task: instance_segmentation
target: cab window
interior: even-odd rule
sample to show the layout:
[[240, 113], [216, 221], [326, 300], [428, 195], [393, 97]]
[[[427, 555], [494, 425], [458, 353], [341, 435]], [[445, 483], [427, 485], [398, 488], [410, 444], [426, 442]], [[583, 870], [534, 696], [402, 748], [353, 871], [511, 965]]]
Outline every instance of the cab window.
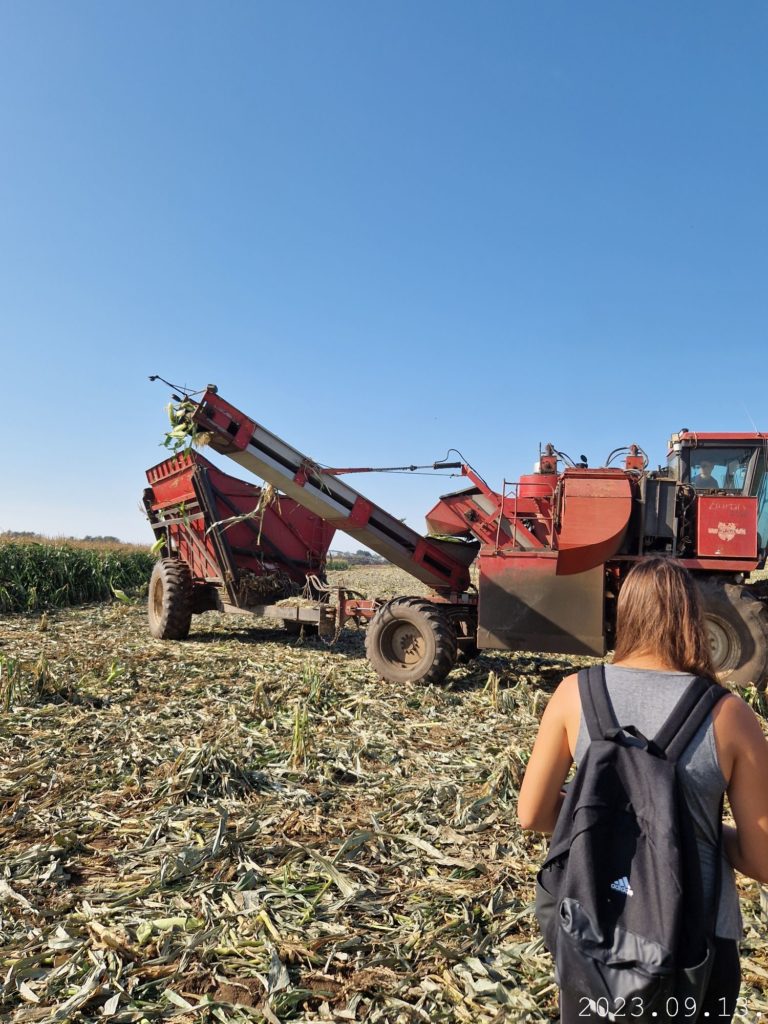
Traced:
[[697, 490], [727, 490], [737, 492], [743, 492], [751, 459], [755, 454], [755, 448], [701, 448], [691, 450], [689, 457], [690, 470], [689, 481]]
[[758, 501], [757, 516], [758, 547], [762, 552], [768, 545], [768, 472], [766, 472], [766, 453], [763, 449], [760, 453], [753, 492], [757, 497]]

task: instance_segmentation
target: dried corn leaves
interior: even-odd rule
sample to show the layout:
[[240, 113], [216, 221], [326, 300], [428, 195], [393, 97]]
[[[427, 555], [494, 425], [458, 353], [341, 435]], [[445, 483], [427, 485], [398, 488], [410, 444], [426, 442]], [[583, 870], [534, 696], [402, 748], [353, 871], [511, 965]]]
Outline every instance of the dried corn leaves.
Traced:
[[[165, 643], [149, 638], [142, 607], [119, 604], [52, 613], [48, 620], [9, 617], [0, 622], [2, 732], [0, 913], [2, 990], [0, 1013], [7, 1021], [388, 1021], [553, 1021], [558, 1014], [550, 964], [531, 917], [534, 872], [545, 848], [541, 839], [520, 832], [513, 817], [516, 791], [542, 708], [551, 689], [572, 664], [565, 659], [489, 654], [453, 672], [446, 688], [392, 687], [377, 681], [365, 662], [361, 634], [347, 630], [334, 648], [241, 618], [197, 617], [188, 643]], [[752, 1011], [768, 1011], [768, 966], [755, 888], [743, 888], [748, 924], [744, 993]], [[341, 574], [346, 585], [371, 593], [415, 591], [407, 576], [376, 568]]]

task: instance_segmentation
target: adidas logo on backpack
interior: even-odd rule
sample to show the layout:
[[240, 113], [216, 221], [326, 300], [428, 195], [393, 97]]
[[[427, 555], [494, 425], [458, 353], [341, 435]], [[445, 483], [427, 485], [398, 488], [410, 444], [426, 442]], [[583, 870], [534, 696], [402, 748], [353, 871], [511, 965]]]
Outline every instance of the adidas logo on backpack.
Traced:
[[590, 743], [567, 792], [545, 861], [537, 877], [536, 914], [548, 949], [554, 957], [556, 982], [566, 992], [606, 1008], [608, 1017], [633, 1001], [644, 1010], [636, 1022], [663, 1020], [666, 1000], [671, 997], [701, 1000], [710, 976], [716, 906], [706, 905], [692, 820], [677, 775], [677, 760], [726, 689], [702, 678], [693, 681], [653, 741], [649, 741], [632, 726], [621, 727], [612, 713], [602, 666], [579, 672], [579, 692]]
[[625, 876], [618, 879], [611, 883], [611, 889], [615, 890], [628, 896], [634, 896], [634, 891], [630, 886], [628, 878]]

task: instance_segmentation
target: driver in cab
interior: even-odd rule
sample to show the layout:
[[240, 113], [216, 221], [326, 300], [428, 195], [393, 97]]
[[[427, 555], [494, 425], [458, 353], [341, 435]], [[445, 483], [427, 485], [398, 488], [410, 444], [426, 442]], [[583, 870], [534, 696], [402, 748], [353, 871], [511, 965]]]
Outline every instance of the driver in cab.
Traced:
[[705, 490], [716, 489], [721, 486], [716, 479], [711, 475], [715, 464], [711, 461], [705, 459], [700, 462], [698, 475], [693, 478], [691, 483], [694, 488]]

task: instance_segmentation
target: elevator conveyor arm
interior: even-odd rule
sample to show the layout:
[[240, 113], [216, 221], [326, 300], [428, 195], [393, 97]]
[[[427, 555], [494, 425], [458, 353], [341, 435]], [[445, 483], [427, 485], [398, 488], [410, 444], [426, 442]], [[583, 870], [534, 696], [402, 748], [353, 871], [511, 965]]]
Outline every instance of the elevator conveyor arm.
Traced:
[[425, 538], [374, 504], [336, 476], [326, 472], [311, 460], [222, 399], [214, 388], [208, 387], [192, 416], [199, 430], [210, 434], [209, 445], [298, 502], [302, 506], [351, 536], [430, 587], [443, 591], [465, 592], [469, 585], [468, 563], [475, 551], [464, 551], [463, 546]]

